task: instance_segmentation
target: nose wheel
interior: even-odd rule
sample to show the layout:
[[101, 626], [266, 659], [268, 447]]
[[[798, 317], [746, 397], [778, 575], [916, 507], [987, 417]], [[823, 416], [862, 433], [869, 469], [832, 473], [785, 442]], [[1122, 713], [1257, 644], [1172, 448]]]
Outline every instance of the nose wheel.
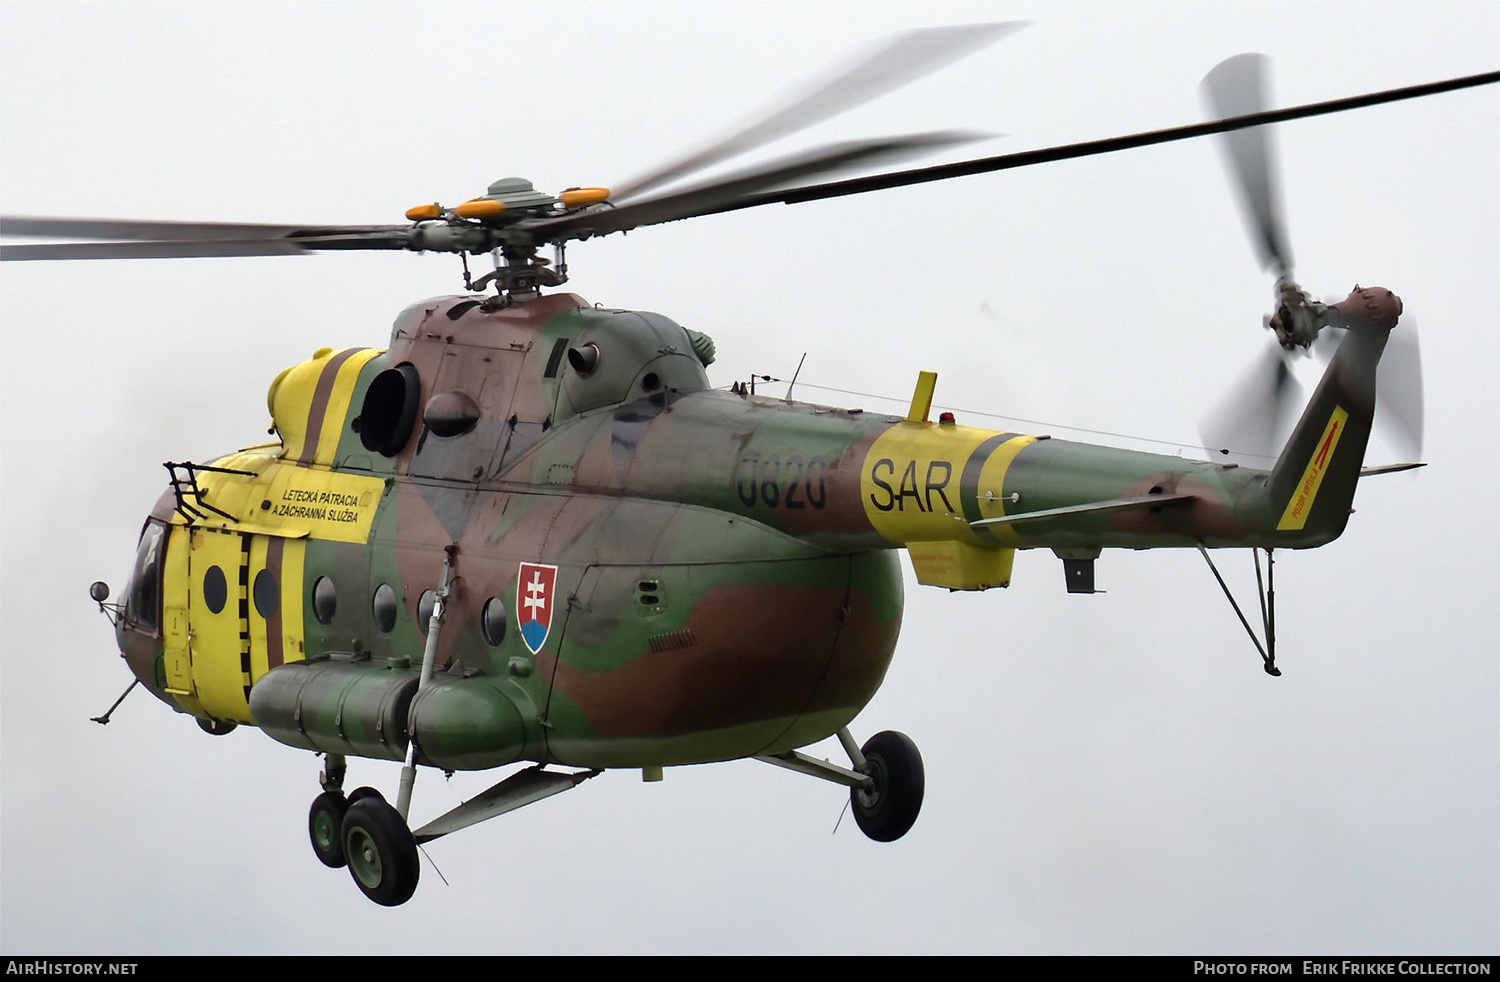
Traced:
[[846, 726], [835, 734], [850, 758], [851, 768], [846, 768], [795, 750], [773, 755], [758, 755], [758, 759], [791, 770], [848, 787], [857, 824], [868, 837], [876, 841], [888, 842], [901, 838], [910, 830], [919, 814], [925, 790], [925, 774], [920, 753], [912, 740], [900, 732], [886, 731], [875, 734], [860, 748]]
[[870, 738], [861, 749], [865, 762], [864, 772], [870, 779], [869, 785], [850, 788], [851, 806], [858, 826], [871, 840], [887, 842], [901, 838], [913, 825], [919, 814], [925, 790], [925, 772], [920, 754], [914, 742], [904, 734], [896, 731], [883, 731]]

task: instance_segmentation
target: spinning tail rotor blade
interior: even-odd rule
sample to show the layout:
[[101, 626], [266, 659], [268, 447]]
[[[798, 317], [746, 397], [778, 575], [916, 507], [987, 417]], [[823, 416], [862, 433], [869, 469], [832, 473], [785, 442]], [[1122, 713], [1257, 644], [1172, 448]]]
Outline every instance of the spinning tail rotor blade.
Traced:
[[1283, 353], [1277, 348], [1267, 348], [1247, 372], [1237, 381], [1200, 426], [1200, 435], [1215, 460], [1234, 459], [1258, 468], [1269, 468], [1280, 451], [1291, 412], [1302, 403], [1302, 387], [1292, 375]]
[[1396, 452], [1412, 462], [1421, 462], [1424, 425], [1424, 401], [1420, 351], [1415, 322], [1410, 318], [1404, 318], [1392, 332], [1378, 369], [1376, 422], [1386, 430]]
[[[1405, 314], [1391, 333], [1377, 369], [1376, 412], [1374, 423], [1403, 462], [1422, 462], [1424, 427], [1424, 395], [1419, 337], [1415, 320]], [[1338, 329], [1325, 329], [1312, 350], [1314, 355], [1326, 363], [1337, 349], [1344, 332]]]
[[[1292, 268], [1292, 257], [1284, 224], [1270, 132], [1267, 127], [1259, 126], [1222, 133], [1220, 143], [1229, 166], [1236, 176], [1241, 204], [1263, 267], [1272, 269], [1278, 277], [1289, 276]], [[1213, 115], [1220, 120], [1263, 113], [1268, 110], [1268, 58], [1258, 54], [1241, 54], [1218, 64], [1203, 80], [1202, 93]]]
[[619, 202], [804, 129], [910, 83], [1026, 26], [1026, 21], [930, 28], [901, 34], [848, 69], [803, 93], [794, 101], [750, 125], [699, 150], [615, 189], [612, 199]]

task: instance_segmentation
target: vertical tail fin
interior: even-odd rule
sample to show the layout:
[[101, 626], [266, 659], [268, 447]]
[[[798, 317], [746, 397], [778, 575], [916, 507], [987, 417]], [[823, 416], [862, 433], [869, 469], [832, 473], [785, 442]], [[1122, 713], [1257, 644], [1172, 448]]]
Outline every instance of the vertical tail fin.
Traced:
[[1338, 537], [1346, 525], [1371, 429], [1374, 411], [1378, 362], [1402, 309], [1400, 299], [1386, 289], [1357, 287], [1346, 300], [1326, 308], [1325, 325], [1347, 328], [1347, 333], [1272, 470], [1267, 487], [1270, 530], [1277, 545], [1296, 547], [1321, 545]]

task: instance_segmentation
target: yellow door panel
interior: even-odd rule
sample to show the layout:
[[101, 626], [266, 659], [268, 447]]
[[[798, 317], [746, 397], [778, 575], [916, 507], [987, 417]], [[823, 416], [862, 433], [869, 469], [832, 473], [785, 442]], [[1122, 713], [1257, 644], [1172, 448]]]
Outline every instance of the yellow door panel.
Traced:
[[188, 574], [189, 530], [180, 526], [170, 529], [163, 572], [163, 619], [162, 623], [164, 666], [167, 692], [184, 711], [201, 716], [204, 711], [198, 699], [192, 675], [189, 644], [190, 634], [188, 611]]
[[188, 605], [189, 643], [193, 679], [203, 710], [217, 719], [250, 722], [246, 692], [250, 683], [248, 541], [242, 535], [203, 528], [190, 529], [188, 565]]

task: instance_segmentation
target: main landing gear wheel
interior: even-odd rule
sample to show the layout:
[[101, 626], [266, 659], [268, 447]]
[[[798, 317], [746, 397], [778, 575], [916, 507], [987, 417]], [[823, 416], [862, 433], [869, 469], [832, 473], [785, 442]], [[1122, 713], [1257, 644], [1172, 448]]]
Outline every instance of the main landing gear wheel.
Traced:
[[394, 907], [406, 902], [413, 894], [418, 883], [420, 868], [416, 842], [400, 813], [378, 796], [366, 796], [350, 804], [343, 820], [341, 842], [351, 875], [356, 884], [367, 897], [378, 904]]
[[343, 821], [350, 804], [340, 792], [328, 791], [315, 798], [309, 811], [309, 834], [315, 854], [324, 865], [333, 868], [340, 868], [346, 865], [342, 834]]
[[899, 839], [911, 828], [919, 814], [924, 794], [925, 778], [921, 756], [914, 742], [904, 734], [894, 731], [883, 731], [870, 738], [861, 749], [867, 763], [866, 772], [873, 780], [873, 788], [851, 788], [851, 802], [856, 821], [862, 831], [873, 840], [887, 842]]

